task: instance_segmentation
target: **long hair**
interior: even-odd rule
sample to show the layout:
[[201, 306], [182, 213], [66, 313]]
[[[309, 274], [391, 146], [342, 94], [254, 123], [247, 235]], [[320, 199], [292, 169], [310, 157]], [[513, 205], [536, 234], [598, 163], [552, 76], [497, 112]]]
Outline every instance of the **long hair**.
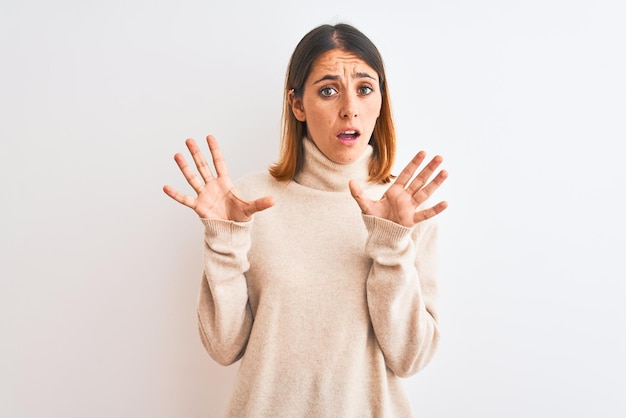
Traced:
[[292, 89], [295, 96], [301, 98], [304, 90], [304, 86], [316, 59], [326, 52], [336, 48], [356, 55], [374, 69], [378, 74], [382, 99], [381, 110], [369, 142], [373, 146], [374, 156], [369, 165], [369, 181], [374, 182], [388, 182], [394, 177], [391, 173], [396, 153], [396, 138], [383, 60], [377, 48], [362, 32], [350, 25], [343, 23], [334, 25], [322, 25], [312, 30], [303, 37], [296, 47], [289, 62], [284, 89], [280, 150], [279, 161], [268, 168], [270, 173], [276, 179], [283, 181], [292, 179], [301, 168], [303, 164], [304, 153], [302, 139], [306, 134], [306, 122], [298, 121], [292, 111], [289, 99], [289, 93]]

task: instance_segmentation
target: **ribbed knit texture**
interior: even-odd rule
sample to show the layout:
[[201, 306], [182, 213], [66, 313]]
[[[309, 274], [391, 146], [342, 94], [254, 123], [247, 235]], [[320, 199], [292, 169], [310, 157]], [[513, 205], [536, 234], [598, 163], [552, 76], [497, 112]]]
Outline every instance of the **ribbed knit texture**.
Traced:
[[357, 179], [371, 198], [380, 198], [388, 186], [366, 184], [371, 148], [357, 161], [348, 165], [336, 164], [326, 158], [309, 139], [305, 139], [305, 165], [292, 182], [277, 182], [267, 173], [250, 175], [240, 180], [236, 186], [244, 200], [273, 195], [276, 206], [254, 215], [253, 221], [242, 223], [205, 219], [205, 268], [199, 297], [198, 316], [201, 339], [208, 353], [220, 364], [229, 365], [241, 359], [236, 382], [224, 416], [242, 418], [282, 417], [289, 418], [412, 417], [411, 409], [400, 378], [414, 374], [429, 362], [437, 346], [438, 334], [436, 319], [436, 223], [427, 220], [414, 228], [407, 228], [383, 219], [362, 215], [348, 188], [349, 179]]

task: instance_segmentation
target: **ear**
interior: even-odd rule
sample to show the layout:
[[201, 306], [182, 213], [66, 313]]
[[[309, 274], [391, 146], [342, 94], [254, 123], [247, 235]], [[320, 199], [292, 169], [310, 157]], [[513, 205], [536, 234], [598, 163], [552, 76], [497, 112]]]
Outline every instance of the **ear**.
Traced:
[[297, 120], [301, 122], [305, 122], [306, 118], [302, 102], [302, 98], [296, 95], [294, 90], [292, 88], [288, 94], [289, 103], [293, 113]]

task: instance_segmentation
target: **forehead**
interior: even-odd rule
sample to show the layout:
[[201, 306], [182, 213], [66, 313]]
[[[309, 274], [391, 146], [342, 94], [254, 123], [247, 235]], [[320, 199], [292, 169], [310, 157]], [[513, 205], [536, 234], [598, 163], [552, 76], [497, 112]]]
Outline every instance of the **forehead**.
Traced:
[[378, 73], [356, 54], [339, 49], [334, 49], [321, 54], [314, 62], [311, 71], [311, 75], [315, 74], [318, 75], [323, 74], [344, 76], [342, 75], [353, 75], [357, 73], [366, 73], [378, 80]]

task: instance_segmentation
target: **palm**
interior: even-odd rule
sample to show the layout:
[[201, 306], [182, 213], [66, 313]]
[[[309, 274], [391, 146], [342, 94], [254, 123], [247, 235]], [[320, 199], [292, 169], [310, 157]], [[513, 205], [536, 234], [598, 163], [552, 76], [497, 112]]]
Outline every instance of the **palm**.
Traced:
[[350, 189], [352, 194], [363, 213], [383, 218], [407, 227], [412, 227], [418, 223], [434, 216], [443, 211], [447, 206], [447, 202], [443, 201], [427, 209], [417, 210], [449, 176], [445, 170], [440, 171], [431, 182], [427, 181], [439, 166], [443, 160], [440, 156], [434, 157], [412, 180], [413, 176], [425, 158], [425, 153], [421, 150], [412, 160], [389, 188], [380, 200], [374, 201], [364, 196], [359, 185], [355, 181], [350, 181]]
[[235, 193], [233, 193], [234, 185], [229, 177], [222, 177], [208, 182], [197, 191], [198, 195], [192, 208], [200, 217], [205, 218], [230, 219], [237, 219], [241, 213], [240, 205], [235, 204], [240, 200], [233, 201]]

